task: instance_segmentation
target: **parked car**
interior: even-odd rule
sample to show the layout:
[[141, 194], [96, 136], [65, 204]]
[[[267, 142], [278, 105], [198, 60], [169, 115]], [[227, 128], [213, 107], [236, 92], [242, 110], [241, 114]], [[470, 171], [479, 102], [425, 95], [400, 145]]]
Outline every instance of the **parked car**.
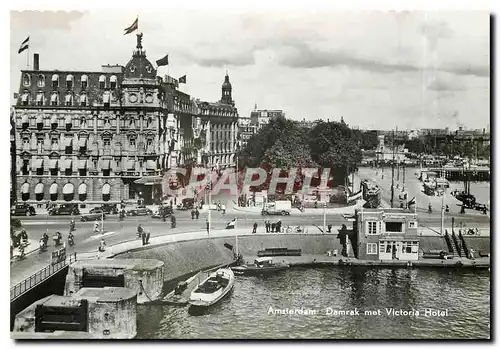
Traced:
[[87, 221], [98, 221], [102, 219], [106, 219], [106, 214], [102, 214], [104, 213], [101, 211], [96, 211], [93, 213], [85, 214], [81, 216], [81, 220], [82, 222]]
[[36, 215], [36, 212], [34, 207], [28, 204], [22, 203], [24, 204], [17, 204], [11, 208], [11, 215], [14, 216], [29, 216]]
[[153, 213], [152, 218], [162, 218], [163, 216], [163, 210], [167, 211], [165, 213], [166, 217], [168, 217], [173, 214], [173, 211], [171, 207], [169, 206], [163, 206], [161, 207]]
[[488, 207], [484, 204], [478, 203], [476, 203], [474, 207], [474, 209], [480, 211], [484, 211], [484, 210], [488, 211]]
[[195, 204], [194, 198], [184, 198], [181, 203], [177, 205], [177, 209], [182, 210], [189, 210], [194, 208], [194, 204]]
[[129, 216], [150, 215], [152, 215], [153, 212], [150, 209], [143, 205], [139, 205], [134, 208], [127, 210], [126, 213]]
[[79, 215], [80, 213], [78, 208], [77, 205], [73, 204], [64, 204], [57, 207], [55, 207], [49, 210], [49, 215]]
[[104, 211], [105, 214], [118, 214], [118, 209], [116, 205], [105, 204], [100, 207], [97, 207], [90, 210], [89, 213], [99, 213], [103, 211]]

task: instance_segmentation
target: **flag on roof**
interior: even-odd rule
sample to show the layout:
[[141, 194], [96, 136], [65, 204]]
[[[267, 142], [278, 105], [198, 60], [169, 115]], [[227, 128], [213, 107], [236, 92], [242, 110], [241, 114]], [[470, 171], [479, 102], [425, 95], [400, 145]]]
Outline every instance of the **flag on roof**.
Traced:
[[157, 66], [165, 66], [169, 64], [168, 57], [168, 53], [166, 56], [156, 61]]
[[132, 25], [127, 28], [124, 29], [125, 33], [123, 34], [125, 35], [129, 34], [138, 29], [138, 18], [136, 18]]
[[18, 54], [22, 53], [25, 50], [29, 48], [29, 41], [30, 37], [28, 36], [22, 43], [18, 51]]
[[235, 229], [236, 222], [236, 218], [235, 217], [232, 221], [227, 224], [225, 229]]
[[179, 83], [183, 83], [186, 84], [186, 75], [183, 76], [179, 78]]

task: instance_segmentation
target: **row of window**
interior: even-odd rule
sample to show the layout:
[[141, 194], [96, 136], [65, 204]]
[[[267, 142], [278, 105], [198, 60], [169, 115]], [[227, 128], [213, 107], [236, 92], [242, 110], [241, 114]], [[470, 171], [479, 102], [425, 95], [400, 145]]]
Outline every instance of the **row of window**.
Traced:
[[[99, 88], [103, 89], [108, 87], [114, 90], [117, 86], [117, 77], [113, 75], [109, 79], [109, 84], [107, 78], [104, 74], [99, 77]], [[60, 88], [60, 79], [58, 74], [53, 74], [51, 80], [51, 84], [52, 88]], [[66, 76], [66, 88], [71, 89], [75, 86], [75, 80], [72, 74]], [[82, 75], [80, 79], [80, 83], [79, 87], [82, 89], [88, 89], [88, 75]], [[28, 87], [32, 85], [31, 75], [26, 73], [23, 77], [23, 86]], [[45, 75], [40, 74], [37, 78], [37, 87], [46, 87]]]
[[[87, 184], [81, 183], [78, 187], [78, 192], [76, 197], [75, 192], [75, 186], [71, 183], [66, 183], [62, 189], [63, 199], [66, 201], [71, 201], [77, 199], [81, 201], [87, 201]], [[45, 185], [41, 182], [36, 184], [34, 188], [35, 200], [40, 201], [45, 200]], [[59, 199], [60, 195], [59, 185], [55, 182], [50, 185], [48, 198], [52, 201], [56, 201]], [[24, 201], [30, 200], [31, 192], [29, 182], [24, 182], [21, 187], [21, 199]], [[104, 183], [100, 190], [103, 201], [109, 201], [110, 199], [111, 185], [108, 183]]]
[[[419, 245], [418, 241], [401, 241], [401, 248], [400, 252], [408, 254], [414, 253], [418, 253], [418, 245]], [[396, 253], [396, 247], [393, 242], [389, 241], [390, 242], [382, 241], [380, 243], [380, 253]], [[378, 243], [366, 243], [366, 255], [374, 255], [378, 254], [377, 249]]]
[[230, 116], [232, 117], [237, 116], [237, 112], [220, 109], [216, 110], [202, 109], [201, 111], [201, 115], [205, 115], [224, 116]]
[[[90, 117], [83, 116], [76, 118], [69, 116], [62, 118], [54, 115], [50, 118], [44, 118], [42, 114], [35, 117], [30, 118], [26, 115], [17, 120], [18, 126], [20, 126], [24, 129], [26, 129], [30, 126], [36, 126], [38, 129], [51, 126], [55, 130], [58, 126], [62, 127], [65, 125], [71, 129], [71, 125], [75, 127], [79, 126], [83, 128], [88, 127], [93, 127], [94, 121], [94, 117]], [[97, 118], [97, 127], [117, 127], [117, 119], [107, 117]], [[134, 128], [141, 125], [141, 120], [136, 120], [131, 118], [129, 119], [120, 119], [120, 127]], [[142, 124], [147, 129], [153, 126], [153, 118], [149, 118], [144, 120]]]
[[[60, 136], [52, 136], [50, 139], [50, 146], [58, 146], [60, 142]], [[37, 146], [42, 146], [47, 145], [45, 141], [46, 137], [42, 135], [37, 136]], [[23, 149], [30, 146], [31, 140], [29, 136], [24, 136], [22, 139]], [[66, 148], [72, 148], [73, 144], [74, 138], [70, 137], [72, 138], [67, 138], [63, 140]], [[137, 137], [128, 137], [129, 146], [135, 147], [137, 144]], [[79, 139], [78, 141], [80, 144], [80, 151], [83, 147], [86, 151], [87, 143], [87, 138], [83, 139]], [[111, 137], [103, 137], [103, 146], [111, 146]], [[153, 139], [147, 138], [145, 144], [146, 148], [153, 148]]]
[[[367, 228], [366, 233], [368, 235], [376, 235], [382, 233], [382, 224], [385, 223], [385, 233], [404, 233], [404, 222], [393, 222], [371, 221], [366, 221]], [[408, 222], [408, 226], [410, 229], [417, 228], [417, 222], [415, 221]]]

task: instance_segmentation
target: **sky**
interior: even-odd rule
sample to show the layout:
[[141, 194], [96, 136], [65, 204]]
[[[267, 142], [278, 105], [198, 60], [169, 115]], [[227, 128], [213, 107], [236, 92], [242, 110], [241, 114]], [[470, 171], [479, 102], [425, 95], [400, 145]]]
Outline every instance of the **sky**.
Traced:
[[488, 11], [422, 12], [315, 10], [290, 11], [208, 8], [201, 10], [176, 8], [171, 11], [147, 9], [137, 11], [112, 9], [64, 12], [14, 11], [10, 14], [11, 97], [19, 89], [21, 69], [26, 69], [26, 52], [16, 53], [22, 41], [30, 35], [30, 65], [34, 51], [40, 53], [40, 69], [100, 71], [102, 64], [127, 64], [136, 45], [135, 34], [123, 35], [123, 30], [139, 16], [139, 30], [144, 34], [143, 46], [151, 63], [169, 53], [169, 67], [159, 67], [158, 75], [187, 76], [187, 85], [180, 85], [181, 90], [201, 100], [216, 101], [221, 98], [221, 86], [227, 69], [233, 89], [233, 98], [241, 116], [249, 116], [255, 105], [260, 109], [282, 109], [289, 118], [312, 120], [320, 119], [339, 120], [342, 116], [349, 125], [367, 129], [459, 128], [485, 128], [490, 124], [490, 19]]

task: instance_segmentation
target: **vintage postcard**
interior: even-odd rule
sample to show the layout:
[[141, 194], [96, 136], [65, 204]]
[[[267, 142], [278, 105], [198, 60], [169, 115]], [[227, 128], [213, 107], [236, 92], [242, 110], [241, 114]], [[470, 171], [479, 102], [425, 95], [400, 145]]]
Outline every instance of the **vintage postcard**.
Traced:
[[490, 127], [490, 13], [474, 11], [254, 11], [205, 8], [164, 12], [158, 10], [10, 11], [10, 80], [10, 332], [13, 339], [442, 339], [490, 339], [491, 132]]

